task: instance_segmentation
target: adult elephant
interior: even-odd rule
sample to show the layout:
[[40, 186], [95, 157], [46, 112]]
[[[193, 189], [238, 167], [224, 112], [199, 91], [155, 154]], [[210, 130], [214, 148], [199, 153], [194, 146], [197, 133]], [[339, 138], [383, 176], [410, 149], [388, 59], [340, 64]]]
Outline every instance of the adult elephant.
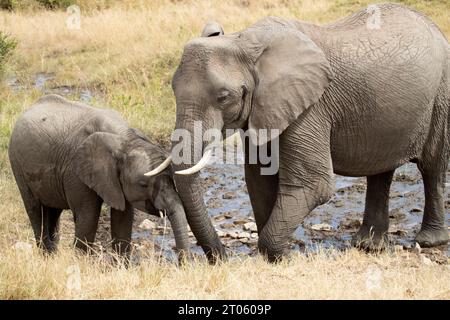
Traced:
[[[395, 169], [409, 161], [417, 163], [423, 177], [426, 197], [422, 227], [415, 240], [423, 246], [435, 246], [447, 243], [448, 235], [444, 219], [444, 197], [445, 174], [449, 157], [450, 51], [446, 38], [434, 23], [425, 16], [402, 5], [383, 4], [369, 7], [337, 22], [323, 26], [271, 17], [259, 21], [243, 31], [222, 36], [221, 27], [208, 26], [213, 31], [203, 33], [220, 36], [196, 38], [187, 44], [172, 82], [177, 104], [176, 128], [192, 131], [195, 121], [202, 121], [204, 129], [217, 128], [279, 129], [279, 170], [277, 175], [261, 175], [261, 164], [245, 164], [245, 176], [259, 234], [259, 249], [272, 261], [282, 256], [288, 246], [289, 238], [307, 214], [317, 206], [329, 200], [334, 190], [333, 173], [349, 176], [367, 176], [366, 206], [362, 225], [353, 242], [369, 248], [382, 244], [389, 225], [388, 208], [389, 189]], [[191, 176], [176, 175], [175, 181], [184, 203], [191, 229], [210, 258], [215, 254], [224, 256], [224, 250], [206, 212], [197, 171], [206, 161], [209, 150], [192, 170], [186, 164], [176, 165], [176, 169]], [[257, 144], [267, 143], [261, 136]]]

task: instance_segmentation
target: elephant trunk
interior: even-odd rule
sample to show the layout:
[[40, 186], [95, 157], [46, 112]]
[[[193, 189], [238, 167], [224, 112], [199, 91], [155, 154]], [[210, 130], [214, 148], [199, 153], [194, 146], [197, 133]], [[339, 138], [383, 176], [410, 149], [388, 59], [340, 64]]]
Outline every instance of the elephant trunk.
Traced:
[[[186, 212], [187, 219], [192, 231], [198, 242], [204, 251], [210, 263], [214, 263], [219, 259], [226, 259], [226, 255], [225, 250], [220, 240], [208, 214], [203, 198], [204, 194], [203, 185], [198, 172], [188, 175], [174, 174], [174, 178], [176, 186]], [[175, 172], [185, 170], [191, 167], [200, 160], [203, 150], [202, 142], [199, 144], [192, 141], [191, 145], [184, 145], [185, 149], [191, 148], [191, 159], [190, 163], [179, 163], [173, 162], [172, 166]], [[193, 130], [189, 130], [192, 138], [199, 138], [194, 136]], [[177, 124], [177, 128], [187, 128], [183, 125]], [[174, 142], [173, 147], [178, 143]]]
[[187, 258], [187, 254], [189, 250], [189, 240], [187, 224], [186, 216], [185, 212], [180, 199], [176, 204], [172, 206], [167, 213], [168, 218], [170, 222], [173, 232], [175, 238], [176, 246], [179, 256], [179, 261], [182, 262]]

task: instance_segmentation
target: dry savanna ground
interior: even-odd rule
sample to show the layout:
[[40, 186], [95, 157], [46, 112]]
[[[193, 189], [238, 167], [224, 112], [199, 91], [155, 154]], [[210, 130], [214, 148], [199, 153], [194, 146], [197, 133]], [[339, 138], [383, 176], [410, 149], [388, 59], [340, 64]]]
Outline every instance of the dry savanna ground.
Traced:
[[[8, 140], [15, 120], [22, 111], [45, 92], [65, 92], [70, 98], [79, 99], [82, 92], [89, 91], [93, 97], [91, 103], [99, 107], [107, 106], [119, 110], [132, 125], [141, 129], [156, 141], [166, 144], [174, 123], [174, 99], [170, 86], [171, 76], [177, 64], [184, 43], [199, 34], [205, 22], [215, 20], [223, 24], [225, 32], [237, 31], [267, 15], [295, 18], [321, 23], [331, 22], [369, 4], [368, 0], [316, 0], [289, 1], [283, 0], [223, 0], [201, 1], [178, 0], [130, 1], [81, 1], [81, 29], [73, 30], [66, 28], [67, 13], [62, 10], [51, 11], [42, 9], [7, 11], [0, 11], [0, 29], [18, 40], [18, 45], [7, 66], [0, 93], [0, 299], [154, 298], [167, 299], [177, 298], [260, 299], [281, 298], [356, 299], [375, 298], [388, 299], [419, 298], [450, 299], [450, 270], [446, 261], [435, 262], [431, 257], [404, 250], [392, 250], [379, 254], [364, 254], [353, 249], [344, 251], [324, 250], [305, 255], [296, 253], [288, 260], [276, 265], [268, 264], [259, 257], [239, 258], [211, 267], [202, 258], [182, 267], [156, 258], [150, 252], [140, 251], [141, 261], [128, 268], [112, 263], [102, 252], [89, 258], [75, 254], [71, 247], [73, 231], [65, 227], [59, 254], [45, 258], [35, 248], [29, 249], [26, 244], [33, 244], [31, 229], [12, 175], [7, 157]], [[405, 0], [401, 1], [427, 14], [450, 36], [450, 2], [443, 0]], [[49, 79], [42, 86], [36, 86], [37, 73]], [[64, 217], [66, 225], [70, 225], [70, 214], [66, 213]]]

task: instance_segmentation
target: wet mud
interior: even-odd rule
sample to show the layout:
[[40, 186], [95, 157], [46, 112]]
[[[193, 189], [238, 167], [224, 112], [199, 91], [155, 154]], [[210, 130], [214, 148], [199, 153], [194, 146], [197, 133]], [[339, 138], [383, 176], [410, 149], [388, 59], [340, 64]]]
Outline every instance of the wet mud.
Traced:
[[[244, 179], [243, 165], [214, 164], [204, 170], [201, 175], [206, 189], [205, 202], [214, 225], [230, 256], [244, 256], [257, 254], [257, 237], [256, 227]], [[335, 248], [340, 250], [351, 247], [350, 241], [353, 234], [357, 232], [362, 222], [364, 209], [366, 184], [366, 177], [356, 178], [335, 175], [335, 182], [336, 187], [334, 196], [325, 204], [316, 208], [304, 220], [302, 224], [293, 235], [291, 243], [292, 250], [307, 251], [315, 250], [319, 248]], [[409, 163], [397, 169], [392, 184], [390, 194], [390, 218], [389, 237], [391, 248], [411, 248], [416, 234], [420, 229], [423, 214], [424, 196], [422, 178], [415, 164]], [[135, 226], [133, 237], [136, 243], [153, 241], [155, 246], [167, 257], [173, 257], [172, 249], [175, 244], [171, 233], [160, 235], [163, 218], [156, 221], [160, 229], [155, 231], [141, 231], [139, 225], [142, 220], [150, 218], [143, 213], [138, 213], [136, 217]], [[450, 256], [449, 246], [444, 246], [437, 249], [423, 249], [429, 253], [439, 256], [446, 261], [445, 256]], [[446, 225], [450, 226], [450, 202], [449, 198], [450, 184], [446, 183]], [[200, 254], [202, 250], [195, 245], [195, 239], [191, 233], [192, 250]], [[447, 173], [447, 181], [450, 181], [450, 169]]]

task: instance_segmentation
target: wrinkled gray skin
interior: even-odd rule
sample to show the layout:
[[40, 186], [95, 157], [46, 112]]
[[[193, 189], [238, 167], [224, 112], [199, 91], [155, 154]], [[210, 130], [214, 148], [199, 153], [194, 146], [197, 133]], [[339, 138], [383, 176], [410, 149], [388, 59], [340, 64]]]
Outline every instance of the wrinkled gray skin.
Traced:
[[[204, 130], [211, 128], [280, 129], [279, 171], [277, 175], [261, 176], [259, 164], [245, 165], [245, 176], [259, 234], [259, 249], [272, 261], [282, 257], [288, 247], [288, 240], [307, 214], [317, 206], [328, 201], [334, 192], [333, 173], [349, 176], [367, 176], [368, 184], [364, 220], [361, 228], [354, 238], [354, 243], [369, 249], [382, 244], [388, 229], [388, 194], [394, 170], [407, 162], [416, 162], [424, 179], [426, 199], [422, 227], [416, 238], [421, 246], [434, 246], [448, 243], [448, 233], [444, 220], [444, 194], [445, 174], [449, 157], [450, 51], [448, 42], [435, 24], [423, 15], [400, 5], [383, 4], [378, 6], [381, 11], [381, 29], [371, 29], [366, 26], [371, 13], [363, 10], [334, 23], [322, 26], [270, 17], [259, 21], [243, 31], [223, 36], [207, 37], [211, 31], [204, 31], [204, 37], [192, 40], [185, 46], [181, 61], [172, 82], [177, 104], [177, 129], [192, 130], [194, 121], [203, 121]], [[209, 258], [214, 262], [214, 254], [225, 258], [224, 249], [208, 217], [202, 196], [198, 174], [190, 176], [175, 175], [175, 181], [184, 204], [190, 226]], [[192, 165], [176, 165], [174, 170], [184, 169]], [[221, 32], [220, 25], [214, 32]]]
[[111, 206], [111, 231], [114, 249], [120, 254], [129, 255], [133, 216], [133, 204], [140, 205], [145, 201], [145, 211], [159, 216], [158, 210], [165, 210], [172, 225], [178, 250], [187, 251], [189, 245], [185, 212], [174, 185], [170, 168], [153, 177], [145, 177], [145, 173], [158, 166], [166, 156], [159, 147], [149, 142], [143, 134], [129, 126], [116, 111], [105, 109], [98, 109], [79, 103], [72, 102], [56, 95], [49, 95], [40, 99], [17, 120], [10, 140], [9, 151], [11, 166], [36, 238], [38, 245], [48, 252], [53, 252], [58, 242], [58, 229], [60, 214], [63, 209], [71, 209], [74, 215], [75, 227], [76, 247], [86, 251], [94, 241], [102, 202]]

